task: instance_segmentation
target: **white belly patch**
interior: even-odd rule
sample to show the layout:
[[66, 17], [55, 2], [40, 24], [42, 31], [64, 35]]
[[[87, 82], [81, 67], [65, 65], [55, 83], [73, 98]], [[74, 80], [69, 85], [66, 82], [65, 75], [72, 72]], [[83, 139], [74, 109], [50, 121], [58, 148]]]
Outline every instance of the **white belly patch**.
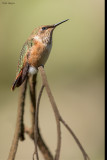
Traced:
[[33, 66], [30, 66], [29, 69], [29, 74], [33, 75], [37, 73], [37, 69]]

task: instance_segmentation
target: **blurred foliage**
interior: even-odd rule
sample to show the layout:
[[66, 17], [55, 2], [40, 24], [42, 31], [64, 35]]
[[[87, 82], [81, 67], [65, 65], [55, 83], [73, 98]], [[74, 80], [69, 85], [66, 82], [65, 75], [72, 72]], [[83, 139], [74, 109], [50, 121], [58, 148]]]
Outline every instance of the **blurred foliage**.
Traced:
[[[42, 25], [53, 24], [69, 18], [70, 20], [56, 28], [53, 35], [53, 47], [49, 58], [46, 64], [46, 73], [57, 103], [60, 110], [79, 137], [81, 142], [88, 152], [91, 158], [97, 160], [103, 160], [104, 156], [104, 125], [103, 121], [104, 115], [104, 44], [104, 0], [88, 0], [90, 1], [82, 0], [53, 0], [55, 1], [47, 0], [9, 0], [0, 0], [0, 120], [2, 128], [0, 138], [1, 143], [0, 148], [3, 148], [0, 152], [0, 160], [6, 159], [8, 154], [13, 134], [16, 117], [16, 110], [18, 93], [18, 89], [13, 93], [10, 92], [11, 85], [15, 77], [18, 59], [19, 59], [20, 51], [24, 43], [31, 33], [34, 28]], [[44, 93], [43, 98], [41, 114], [42, 115], [41, 122], [46, 141], [49, 141], [51, 148], [53, 148], [54, 140], [52, 137], [55, 132], [55, 128], [48, 131], [48, 124], [51, 129], [54, 124], [50, 116], [50, 111], [46, 100], [46, 96]], [[63, 136], [62, 156], [61, 159], [71, 160], [71, 155], [73, 159], [82, 159], [75, 145], [70, 138], [68, 134], [63, 130], [65, 137]], [[25, 148], [24, 151], [21, 143], [16, 159], [21, 160], [19, 157], [24, 157], [23, 160], [32, 157], [33, 149], [31, 142], [28, 141], [23, 143]], [[2, 4], [5, 2], [14, 2], [14, 4]], [[26, 105], [29, 104], [27, 99]], [[45, 133], [46, 130], [49, 133]], [[53, 139], [53, 143], [50, 142]], [[4, 140], [4, 135], [5, 137], [5, 143]]]

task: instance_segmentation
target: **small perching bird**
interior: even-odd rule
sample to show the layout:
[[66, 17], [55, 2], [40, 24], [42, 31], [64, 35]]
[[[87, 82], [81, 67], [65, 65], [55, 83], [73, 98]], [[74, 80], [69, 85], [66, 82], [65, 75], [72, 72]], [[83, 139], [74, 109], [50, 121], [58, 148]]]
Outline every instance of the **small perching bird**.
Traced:
[[52, 46], [52, 38], [53, 30], [59, 25], [69, 20], [70, 19], [65, 19], [67, 20], [62, 21], [59, 23], [52, 25], [45, 25], [34, 29], [30, 36], [27, 40], [23, 46], [23, 47], [20, 54], [20, 58], [18, 63], [18, 67], [15, 81], [14, 82], [11, 89], [13, 90], [17, 87], [18, 87], [23, 83], [26, 78], [28, 74], [36, 74], [37, 72], [37, 68], [42, 65], [43, 66], [44, 66], [47, 60], [51, 50]]

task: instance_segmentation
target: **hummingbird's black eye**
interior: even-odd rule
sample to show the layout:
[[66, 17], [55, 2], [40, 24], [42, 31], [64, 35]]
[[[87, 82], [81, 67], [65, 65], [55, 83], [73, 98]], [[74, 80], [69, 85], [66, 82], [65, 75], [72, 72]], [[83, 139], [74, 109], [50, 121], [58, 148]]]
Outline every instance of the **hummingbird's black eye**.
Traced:
[[46, 27], [42, 27], [42, 30], [46, 30], [47, 28]]

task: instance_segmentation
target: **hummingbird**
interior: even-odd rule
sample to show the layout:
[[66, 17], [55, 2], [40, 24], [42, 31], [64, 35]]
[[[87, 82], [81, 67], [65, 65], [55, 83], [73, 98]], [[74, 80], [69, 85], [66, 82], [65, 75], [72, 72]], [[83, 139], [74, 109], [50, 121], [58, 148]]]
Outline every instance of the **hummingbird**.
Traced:
[[42, 65], [43, 66], [44, 66], [49, 56], [52, 46], [52, 37], [54, 29], [59, 25], [69, 20], [70, 19], [66, 19], [66, 20], [60, 22], [52, 25], [44, 25], [34, 29], [30, 36], [29, 37], [24, 44], [20, 53], [20, 58], [19, 58], [17, 70], [16, 77], [11, 89], [13, 90], [17, 87], [19, 87], [24, 81], [26, 79], [28, 75], [32, 75], [37, 74], [38, 67]]

